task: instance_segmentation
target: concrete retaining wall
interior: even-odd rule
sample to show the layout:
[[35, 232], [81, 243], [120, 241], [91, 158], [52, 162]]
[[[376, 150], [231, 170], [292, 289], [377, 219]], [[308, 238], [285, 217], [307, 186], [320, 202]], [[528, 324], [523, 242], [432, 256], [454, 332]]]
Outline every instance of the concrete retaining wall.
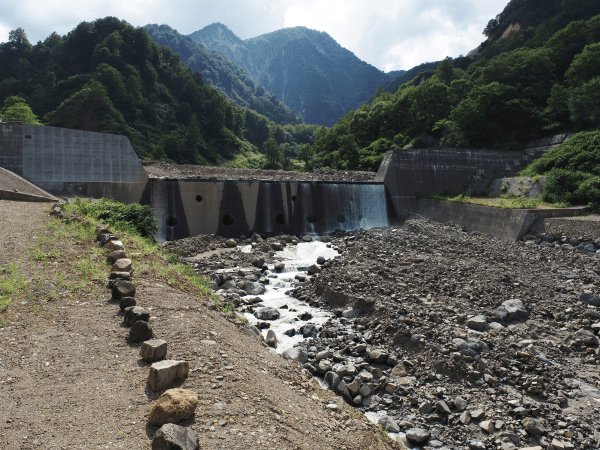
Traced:
[[273, 232], [290, 234], [317, 233], [321, 234], [339, 229], [353, 230], [360, 228], [369, 228], [389, 225], [384, 186], [379, 183], [288, 182], [252, 181], [228, 181], [151, 179], [143, 200], [154, 208], [161, 228], [156, 238], [161, 241], [179, 239], [200, 234], [216, 234], [227, 237], [248, 236], [255, 232]]
[[469, 229], [488, 234], [507, 241], [516, 241], [526, 234], [533, 223], [538, 219], [549, 218], [581, 216], [585, 214], [585, 207], [580, 207], [560, 209], [509, 209], [440, 200], [420, 199], [415, 199], [407, 211], [408, 215], [418, 215], [438, 221], [459, 224]]
[[0, 127], [0, 165], [53, 194], [58, 196], [67, 195], [78, 195], [92, 197], [110, 197], [128, 203], [139, 202], [148, 181], [148, 177], [131, 145], [125, 136], [27, 124], [21, 125], [2, 123]]

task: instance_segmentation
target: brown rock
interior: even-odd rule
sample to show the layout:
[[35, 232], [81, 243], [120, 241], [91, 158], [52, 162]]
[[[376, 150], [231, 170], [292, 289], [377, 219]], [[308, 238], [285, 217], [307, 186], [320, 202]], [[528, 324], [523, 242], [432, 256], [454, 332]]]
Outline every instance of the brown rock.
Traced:
[[194, 392], [182, 389], [171, 389], [162, 394], [152, 408], [149, 415], [148, 419], [150, 423], [157, 426], [161, 426], [168, 423], [177, 423], [194, 415], [197, 406], [199, 402], [198, 397]]

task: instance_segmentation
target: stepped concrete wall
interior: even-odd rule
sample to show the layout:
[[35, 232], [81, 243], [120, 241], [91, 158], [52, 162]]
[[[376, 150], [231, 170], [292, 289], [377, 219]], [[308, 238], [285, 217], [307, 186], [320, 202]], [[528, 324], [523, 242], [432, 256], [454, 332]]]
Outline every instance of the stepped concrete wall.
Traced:
[[411, 209], [418, 192], [437, 192], [448, 190], [470, 193], [478, 189], [486, 188], [492, 179], [512, 176], [543, 153], [486, 150], [478, 149], [465, 149], [443, 148], [441, 149], [416, 149], [388, 151], [383, 159], [375, 180], [384, 183], [393, 205], [396, 216], [403, 218]]
[[55, 195], [77, 195], [91, 197], [110, 197], [128, 203], [139, 202], [148, 181], [148, 177], [131, 145], [125, 136], [27, 124], [1, 123], [0, 128], [0, 166], [12, 171], [45, 190]]

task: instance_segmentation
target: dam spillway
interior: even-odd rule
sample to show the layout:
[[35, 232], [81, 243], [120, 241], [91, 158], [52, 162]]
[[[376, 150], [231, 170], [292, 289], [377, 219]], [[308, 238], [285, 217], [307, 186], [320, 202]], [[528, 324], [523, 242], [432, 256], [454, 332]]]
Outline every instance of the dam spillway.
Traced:
[[352, 230], [362, 228], [384, 227], [390, 223], [384, 183], [312, 181], [288, 181], [169, 179], [151, 178], [142, 201], [151, 205], [157, 217], [160, 229], [156, 238], [160, 241], [173, 240], [201, 234], [216, 234], [227, 237], [249, 236], [253, 233], [322, 234], [337, 230]]

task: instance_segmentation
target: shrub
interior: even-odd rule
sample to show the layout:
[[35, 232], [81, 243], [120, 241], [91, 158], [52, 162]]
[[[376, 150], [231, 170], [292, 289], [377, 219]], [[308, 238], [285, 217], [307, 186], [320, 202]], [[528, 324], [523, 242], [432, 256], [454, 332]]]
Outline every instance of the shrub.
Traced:
[[78, 213], [88, 215], [96, 219], [101, 220], [110, 225], [126, 229], [131, 228], [145, 237], [152, 237], [154, 233], [159, 229], [151, 207], [134, 203], [129, 205], [124, 204], [111, 199], [104, 198], [99, 201], [82, 201], [78, 198], [75, 204], [75, 209]]

